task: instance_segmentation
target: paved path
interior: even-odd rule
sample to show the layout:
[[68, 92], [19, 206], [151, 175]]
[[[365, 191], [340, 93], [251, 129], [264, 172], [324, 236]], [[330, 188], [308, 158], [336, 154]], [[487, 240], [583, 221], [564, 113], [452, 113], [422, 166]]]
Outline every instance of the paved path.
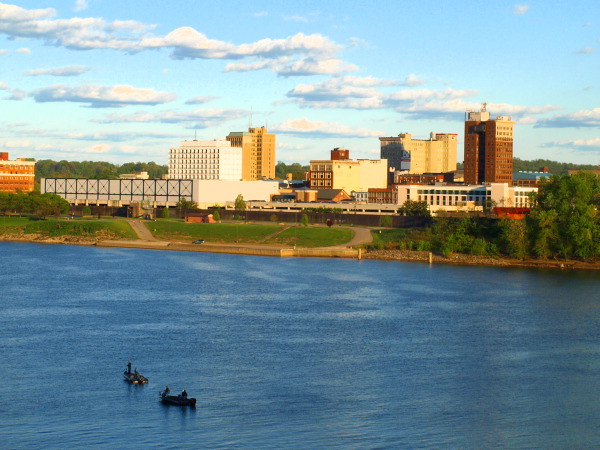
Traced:
[[140, 220], [132, 219], [134, 220], [127, 220], [137, 235], [139, 239], [146, 241], [157, 241], [157, 240], [148, 229], [144, 223]]
[[341, 246], [345, 247], [352, 247], [370, 243], [374, 240], [371, 233], [371, 229], [367, 228], [355, 227], [347, 227], [347, 229], [354, 231], [354, 236], [351, 241]]

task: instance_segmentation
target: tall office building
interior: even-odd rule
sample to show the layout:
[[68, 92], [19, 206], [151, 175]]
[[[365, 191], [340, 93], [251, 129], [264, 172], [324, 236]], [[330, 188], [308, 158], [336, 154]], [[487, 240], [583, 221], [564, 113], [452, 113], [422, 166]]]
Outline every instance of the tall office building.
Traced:
[[199, 141], [182, 141], [179, 148], [170, 148], [168, 170], [168, 178], [173, 179], [225, 180], [232, 181], [239, 181], [242, 177], [242, 150], [233, 146], [225, 140], [219, 140]]
[[514, 123], [509, 116], [499, 116], [494, 119], [490, 119], [490, 113], [486, 111], [485, 103], [480, 111], [476, 112], [467, 111], [465, 119], [464, 162], [464, 175], [465, 183], [470, 184], [497, 183], [508, 183], [510, 187], [513, 183], [513, 133]]
[[226, 139], [230, 142], [233, 147], [242, 147], [242, 180], [251, 181], [266, 179], [271, 179], [275, 177], [275, 167], [276, 139], [275, 135], [267, 132], [267, 128], [265, 126], [258, 128], [249, 127], [248, 132], [231, 132]]
[[457, 134], [431, 132], [429, 140], [421, 140], [413, 139], [411, 134], [407, 133], [400, 134], [396, 137], [380, 137], [380, 155], [382, 159], [388, 159], [388, 166], [401, 171], [407, 171], [411, 174], [436, 173], [450, 172], [456, 170], [457, 146]]

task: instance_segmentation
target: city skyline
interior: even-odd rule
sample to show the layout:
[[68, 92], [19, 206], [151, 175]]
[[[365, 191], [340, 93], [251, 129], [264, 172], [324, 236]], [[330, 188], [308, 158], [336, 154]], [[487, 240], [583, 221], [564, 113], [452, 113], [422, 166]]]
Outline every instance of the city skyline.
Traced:
[[354, 158], [379, 159], [379, 137], [411, 133], [415, 139], [427, 139], [430, 133], [458, 133], [458, 161], [463, 161], [464, 119], [466, 109], [478, 110], [484, 101], [491, 116], [508, 115], [515, 121], [514, 156], [523, 159], [544, 159], [597, 165], [600, 161], [600, 61], [600, 9], [593, 0], [564, 4], [552, 1], [500, 2], [476, 5], [463, 0], [448, 5], [432, 2], [379, 4], [360, 1], [305, 2], [294, 7], [270, 0], [259, 5], [236, 2], [117, 2], [110, 0], [0, 2], [0, 101], [2, 105], [0, 149], [12, 158], [25, 157], [60, 160], [151, 161], [166, 165], [170, 149], [183, 140], [224, 139], [230, 133], [264, 125], [277, 136], [276, 161], [305, 163], [326, 157], [333, 147], [346, 147]]

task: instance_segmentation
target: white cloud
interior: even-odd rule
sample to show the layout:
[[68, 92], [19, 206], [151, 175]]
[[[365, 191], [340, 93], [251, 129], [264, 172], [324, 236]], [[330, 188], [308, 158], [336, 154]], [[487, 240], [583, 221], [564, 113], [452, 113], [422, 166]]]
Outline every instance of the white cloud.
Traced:
[[[170, 49], [172, 59], [208, 59], [247, 60], [240, 66], [231, 66], [226, 70], [258, 70], [257, 67], [279, 70], [280, 74], [284, 76], [311, 74], [330, 74], [356, 70], [356, 66], [343, 62], [334, 56], [344, 48], [319, 33], [307, 35], [300, 33], [281, 39], [264, 39], [254, 42], [236, 45], [226, 42], [212, 39], [191, 27], [180, 27], [163, 36], [155, 36], [148, 32], [155, 27], [131, 20], [109, 22], [99, 18], [83, 18], [57, 19], [55, 9], [28, 9], [0, 3], [0, 32], [13, 39], [23, 38], [40, 39], [49, 44], [78, 50], [109, 49], [131, 53], [147, 50], [163, 48]], [[274, 64], [263, 63], [263, 60], [274, 60]], [[292, 60], [280, 60], [285, 57], [292, 57]]]
[[526, 13], [530, 8], [529, 6], [525, 5], [520, 5], [516, 4], [518, 5], [514, 5], [513, 10], [513, 14], [518, 15], [522, 15]]
[[76, 0], [74, 8], [75, 11], [81, 11], [86, 9], [89, 7], [87, 1], [88, 0]]
[[36, 69], [27, 71], [26, 74], [32, 76], [40, 76], [44, 75], [57, 76], [75, 76], [80, 75], [90, 70], [90, 67], [80, 66], [76, 65], [67, 66], [54, 68], [44, 69]]
[[185, 103], [186, 104], [204, 104], [210, 102], [219, 98], [220, 97], [212, 96], [199, 96], [188, 99]]
[[32, 51], [28, 48], [20, 48], [15, 50], [16, 53], [26, 54], [30, 54], [31, 52]]
[[173, 110], [154, 113], [139, 111], [135, 113], [126, 115], [120, 114], [110, 114], [106, 118], [93, 120], [93, 122], [102, 123], [150, 123], [154, 122], [163, 123], [188, 123], [190, 128], [204, 128], [221, 124], [231, 120], [242, 118], [248, 116], [248, 111], [235, 109], [222, 109], [215, 108], [211, 109], [198, 109], [190, 111], [173, 111]]
[[261, 11], [253, 14], [253, 17], [258, 18], [264, 17], [268, 15], [268, 11]]
[[175, 100], [176, 95], [172, 93], [158, 92], [153, 89], [142, 89], [124, 85], [111, 86], [93, 85], [87, 85], [75, 87], [64, 85], [54, 85], [47, 87], [38, 89], [30, 94], [37, 102], [72, 102], [87, 103], [92, 107], [119, 107], [127, 105], [154, 105], [166, 103]]
[[594, 48], [590, 47], [586, 47], [578, 50], [573, 51], [573, 53], [578, 54], [589, 54], [594, 52]]
[[556, 147], [561, 148], [570, 147], [574, 147], [581, 150], [600, 150], [600, 137], [596, 138], [588, 139], [581, 139], [558, 141], [554, 141], [545, 143], [540, 146], [544, 147]]
[[0, 51], [0, 55], [4, 55], [8, 53], [8, 50], [4, 49], [3, 49], [1, 50]]
[[537, 128], [563, 128], [572, 127], [576, 128], [583, 127], [600, 127], [600, 107], [588, 110], [582, 110], [567, 114], [558, 114], [551, 117], [538, 120], [535, 126]]
[[286, 134], [292, 134], [308, 136], [335, 136], [358, 137], [375, 137], [383, 135], [383, 131], [377, 130], [371, 130], [366, 128], [343, 125], [335, 122], [311, 121], [305, 118], [287, 120], [271, 127], [270, 131]]

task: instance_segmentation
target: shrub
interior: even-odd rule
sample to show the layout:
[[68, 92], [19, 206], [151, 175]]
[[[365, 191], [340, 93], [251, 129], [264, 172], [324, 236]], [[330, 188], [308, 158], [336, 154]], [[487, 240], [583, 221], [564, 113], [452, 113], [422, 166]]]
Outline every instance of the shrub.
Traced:
[[91, 215], [91, 210], [89, 206], [87, 205], [85, 205], [82, 210], [82, 214], [83, 216], [87, 216]]

